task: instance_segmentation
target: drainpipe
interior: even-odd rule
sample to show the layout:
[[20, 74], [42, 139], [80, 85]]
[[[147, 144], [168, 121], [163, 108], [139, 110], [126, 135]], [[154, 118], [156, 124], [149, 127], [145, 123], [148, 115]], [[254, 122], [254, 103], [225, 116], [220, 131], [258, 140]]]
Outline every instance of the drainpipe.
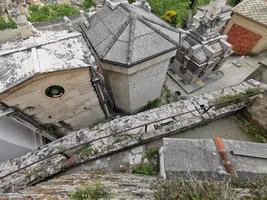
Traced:
[[106, 118], [110, 118], [112, 115], [112, 109], [114, 104], [111, 97], [107, 91], [107, 89], [106, 89], [103, 75], [98, 72], [97, 71], [97, 67], [95, 63], [95, 59], [93, 57], [90, 53], [86, 53], [88, 54], [85, 54], [85, 59], [90, 65], [89, 69], [90, 71], [91, 81], [94, 88], [98, 97], [99, 101], [104, 113]]

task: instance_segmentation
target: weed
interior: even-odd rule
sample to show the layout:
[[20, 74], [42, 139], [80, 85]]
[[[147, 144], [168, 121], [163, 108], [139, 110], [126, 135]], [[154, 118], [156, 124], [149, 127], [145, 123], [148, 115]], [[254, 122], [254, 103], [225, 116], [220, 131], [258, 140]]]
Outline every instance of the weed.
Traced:
[[63, 4], [49, 4], [44, 6], [34, 5], [29, 6], [29, 15], [28, 17], [29, 21], [34, 22], [44, 22], [53, 20], [61, 18], [65, 16], [76, 16], [80, 13], [78, 9], [69, 5]]
[[231, 95], [227, 95], [216, 98], [214, 102], [215, 108], [218, 109], [226, 107], [231, 105], [236, 104], [243, 102], [246, 102], [250, 96], [251, 97], [260, 94], [261, 92], [260, 88], [251, 88], [246, 90], [244, 91], [246, 92], [242, 92], [237, 94]]
[[0, 30], [8, 29], [8, 28], [12, 29], [16, 28], [16, 26], [15, 22], [10, 19], [7, 21], [2, 17], [0, 15]]
[[155, 175], [155, 173], [153, 165], [149, 163], [143, 163], [139, 164], [135, 165], [135, 166], [132, 171], [132, 173], [136, 174], [151, 175]]
[[159, 156], [159, 148], [153, 147], [149, 148], [146, 152], [146, 154], [145, 154], [147, 159], [150, 160], [154, 160], [154, 159], [158, 160]]
[[241, 115], [237, 115], [237, 122], [240, 129], [243, 133], [251, 138], [257, 142], [266, 143], [267, 141], [267, 137], [266, 132], [263, 128], [256, 124], [249, 121], [242, 116]]
[[148, 102], [146, 106], [144, 106], [143, 110], [149, 110], [155, 108], [160, 107], [161, 103], [161, 100], [158, 98], [152, 101], [148, 101]]
[[71, 200], [96, 200], [100, 199], [105, 200], [110, 199], [110, 189], [104, 186], [102, 183], [98, 182], [97, 183], [85, 185], [75, 189], [75, 191], [72, 191], [69, 195]]
[[79, 155], [87, 157], [91, 155], [92, 155], [93, 151], [93, 149], [91, 145], [92, 144], [88, 144], [84, 145], [81, 149], [78, 150]]
[[[193, 179], [187, 180], [175, 179], [177, 180], [173, 180], [165, 181], [157, 185], [155, 189], [154, 196], [155, 200], [175, 200], [179, 199], [180, 200], [220, 200], [222, 199], [227, 200], [236, 199], [245, 200], [249, 200], [266, 199], [267, 195], [266, 181], [262, 183], [255, 182], [251, 180], [247, 180], [241, 185], [240, 179], [234, 184], [231, 179], [218, 182], [207, 180], [198, 181]], [[240, 188], [249, 189], [249, 194], [244, 196], [240, 195]]]

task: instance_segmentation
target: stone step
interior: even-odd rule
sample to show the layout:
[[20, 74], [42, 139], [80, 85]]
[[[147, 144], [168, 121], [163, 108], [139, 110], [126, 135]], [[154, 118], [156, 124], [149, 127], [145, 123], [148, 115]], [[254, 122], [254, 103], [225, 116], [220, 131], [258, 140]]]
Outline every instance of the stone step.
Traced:
[[69, 199], [69, 193], [74, 190], [78, 187], [84, 185], [93, 183], [100, 182], [111, 190], [111, 199], [151, 199], [153, 196], [153, 185], [156, 184], [157, 179], [154, 177], [138, 175], [123, 173], [101, 172], [91, 171], [84, 171], [82, 172], [77, 172], [66, 175], [60, 175], [52, 179], [16, 192], [17, 193], [8, 193], [0, 195], [0, 200], [24, 200], [33, 199], [62, 200]]

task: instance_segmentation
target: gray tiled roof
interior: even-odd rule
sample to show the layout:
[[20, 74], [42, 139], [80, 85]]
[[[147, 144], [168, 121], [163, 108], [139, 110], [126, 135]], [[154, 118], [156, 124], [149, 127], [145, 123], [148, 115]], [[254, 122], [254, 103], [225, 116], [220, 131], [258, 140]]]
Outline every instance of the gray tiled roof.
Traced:
[[88, 66], [83, 55], [89, 51], [80, 33], [76, 32], [68, 33], [68, 31], [54, 32], [48, 31], [46, 32], [42, 32], [40, 37], [29, 38], [29, 39], [9, 43], [9, 42], [0, 45], [0, 93], [1, 93], [18, 84], [38, 74], [72, 69], [79, 68], [88, 67]]
[[256, 21], [262, 24], [267, 25], [267, 1], [265, 0], [243, 0], [241, 3], [234, 7], [233, 11], [244, 16]]
[[129, 4], [120, 4], [114, 9], [112, 9], [106, 5], [94, 15], [88, 19], [89, 27], [82, 26], [91, 44], [95, 50], [98, 56], [102, 61], [115, 63], [124, 66], [131, 66], [153, 57], [167, 52], [176, 49], [179, 42], [180, 35], [180, 31], [174, 28], [153, 14], [139, 7]]

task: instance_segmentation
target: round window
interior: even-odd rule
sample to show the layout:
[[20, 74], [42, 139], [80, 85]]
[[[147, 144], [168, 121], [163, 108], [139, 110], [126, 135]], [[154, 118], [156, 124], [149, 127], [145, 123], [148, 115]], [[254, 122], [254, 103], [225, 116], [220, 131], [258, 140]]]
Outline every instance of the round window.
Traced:
[[53, 86], [48, 87], [45, 91], [46, 96], [53, 98], [57, 98], [62, 96], [63, 95], [65, 91], [63, 87], [57, 85], [53, 85]]

